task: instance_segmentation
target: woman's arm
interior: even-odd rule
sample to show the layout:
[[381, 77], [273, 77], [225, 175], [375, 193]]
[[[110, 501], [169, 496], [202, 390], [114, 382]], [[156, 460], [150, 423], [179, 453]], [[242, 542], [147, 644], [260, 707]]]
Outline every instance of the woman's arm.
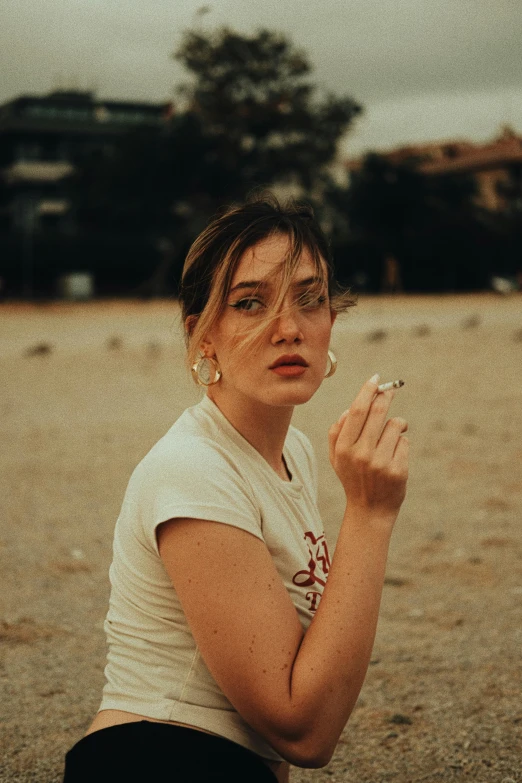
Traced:
[[330, 432], [330, 458], [347, 494], [346, 511], [322, 601], [305, 636], [295, 609], [263, 542], [243, 530], [211, 521], [178, 519], [162, 524], [158, 531], [159, 549], [208, 669], [236, 709], [285, 759], [298, 766], [317, 767], [327, 763], [357, 699], [367, 668], [375, 634], [390, 534], [403, 497], [406, 478], [407, 444], [401, 435], [405, 428], [403, 420], [385, 420], [393, 392], [375, 396], [376, 386], [370, 382], [364, 386], [347, 415]]

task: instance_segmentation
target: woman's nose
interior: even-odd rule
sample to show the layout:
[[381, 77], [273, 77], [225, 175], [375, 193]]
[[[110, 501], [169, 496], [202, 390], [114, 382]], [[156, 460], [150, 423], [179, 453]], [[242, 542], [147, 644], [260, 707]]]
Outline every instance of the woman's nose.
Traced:
[[275, 343], [282, 341], [291, 342], [302, 342], [303, 336], [299, 323], [298, 314], [294, 308], [285, 308], [280, 314], [274, 324], [273, 339]]

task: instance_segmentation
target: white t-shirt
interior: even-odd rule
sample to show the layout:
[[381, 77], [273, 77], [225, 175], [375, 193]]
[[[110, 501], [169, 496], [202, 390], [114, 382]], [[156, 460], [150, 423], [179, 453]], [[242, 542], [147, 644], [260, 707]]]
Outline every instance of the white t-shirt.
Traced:
[[285, 482], [231, 424], [207, 396], [199, 404], [186, 410], [162, 439], [149, 452], [132, 474], [115, 529], [113, 560], [110, 571], [111, 588], [110, 606], [105, 625], [109, 647], [105, 686], [100, 709], [120, 709], [153, 718], [192, 725], [223, 736], [267, 758], [279, 760], [280, 756], [243, 720], [215, 682], [199, 652], [175, 590], [158, 553], [156, 528], [171, 518], [198, 518], [236, 526], [264, 541], [295, 606], [304, 629], [308, 627], [320, 599], [329, 568], [328, 550], [317, 506], [317, 476], [312, 447], [304, 435], [290, 426], [283, 454], [292, 479]]

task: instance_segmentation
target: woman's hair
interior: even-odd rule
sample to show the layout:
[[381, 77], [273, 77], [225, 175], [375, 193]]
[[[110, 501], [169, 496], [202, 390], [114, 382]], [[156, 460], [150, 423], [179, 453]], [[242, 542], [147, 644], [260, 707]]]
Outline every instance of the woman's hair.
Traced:
[[[330, 308], [339, 313], [356, 303], [349, 290], [341, 288], [335, 279], [333, 263], [328, 242], [309, 205], [291, 200], [282, 205], [272, 193], [263, 192], [248, 199], [245, 203], [231, 207], [214, 218], [196, 239], [190, 248], [184, 265], [179, 295], [187, 342], [189, 363], [196, 361], [200, 344], [205, 336], [217, 322], [225, 307], [232, 280], [240, 260], [246, 251], [258, 243], [275, 235], [285, 235], [288, 239], [288, 249], [277, 271], [279, 276], [278, 296], [270, 309], [273, 317], [279, 311], [303, 251], [308, 250], [316, 269], [316, 274], [327, 286]], [[267, 325], [264, 320], [260, 332]]]

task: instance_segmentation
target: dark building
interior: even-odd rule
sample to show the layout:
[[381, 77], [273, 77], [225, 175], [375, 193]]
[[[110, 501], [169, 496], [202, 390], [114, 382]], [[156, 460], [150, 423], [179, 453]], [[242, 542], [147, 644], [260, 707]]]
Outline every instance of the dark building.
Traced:
[[[30, 294], [35, 290], [50, 294], [49, 286], [56, 284], [50, 277], [75, 271], [73, 258], [64, 263], [65, 247], [74, 248], [74, 238], [80, 239], [68, 182], [77, 161], [98, 150], [110, 154], [124, 135], [133, 130], [163, 127], [171, 113], [171, 103], [160, 104], [99, 100], [90, 92], [66, 91], [59, 90], [44, 96], [22, 96], [0, 106], [0, 274], [5, 292]], [[46, 274], [41, 268], [46, 264]]]
[[[404, 146], [379, 154], [388, 161], [396, 165], [414, 160], [419, 170], [427, 175], [442, 177], [454, 174], [468, 174], [474, 176], [477, 186], [476, 203], [488, 210], [496, 212], [506, 208], [506, 200], [502, 193], [502, 186], [506, 184], [510, 174], [515, 169], [520, 172], [522, 165], [522, 136], [517, 134], [510, 126], [504, 126], [498, 136], [488, 143], [474, 143], [469, 141], [455, 140]], [[357, 171], [362, 165], [362, 159], [353, 159], [345, 164], [348, 171]]]

